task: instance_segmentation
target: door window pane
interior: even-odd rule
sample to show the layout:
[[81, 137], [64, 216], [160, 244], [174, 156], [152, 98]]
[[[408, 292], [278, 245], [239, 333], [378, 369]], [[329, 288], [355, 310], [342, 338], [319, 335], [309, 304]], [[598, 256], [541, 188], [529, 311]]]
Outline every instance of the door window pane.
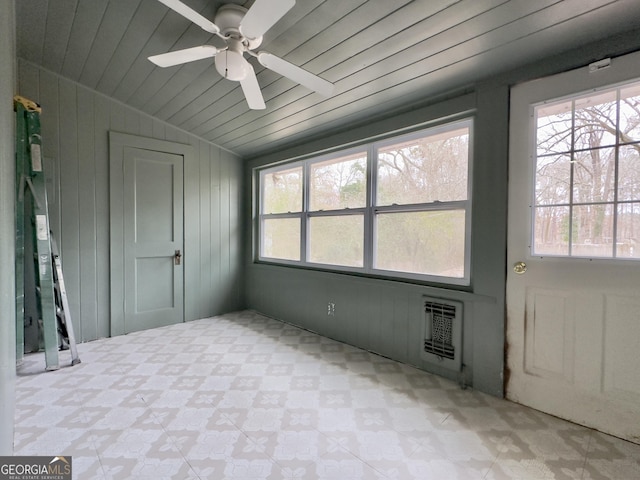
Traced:
[[552, 206], [550, 207], [539, 207], [535, 209], [534, 253], [538, 255], [569, 255], [570, 215], [570, 210], [568, 206]]
[[571, 101], [563, 102], [541, 106], [536, 109], [537, 121], [536, 129], [537, 139], [537, 155], [541, 156], [553, 153], [562, 153], [571, 151], [572, 139], [572, 111], [573, 105]]
[[571, 158], [567, 155], [542, 156], [537, 159], [536, 174], [536, 183], [535, 196], [537, 205], [545, 205], [567, 203], [570, 201], [571, 181]]
[[465, 210], [452, 210], [450, 211], [431, 211], [377, 214], [376, 219], [375, 267], [379, 269], [460, 278], [464, 276], [465, 230]]
[[360, 208], [366, 206], [366, 172], [367, 168], [366, 157], [366, 151], [355, 155], [311, 164], [310, 172], [310, 211], [333, 210], [348, 208]]
[[315, 263], [356, 267], [363, 267], [364, 239], [364, 215], [342, 215], [340, 216], [333, 216], [311, 217], [309, 223], [309, 260]]
[[573, 203], [582, 203], [605, 202], [614, 200], [615, 184], [615, 148], [601, 148], [580, 152], [576, 152], [573, 164], [573, 180], [574, 184], [573, 193]]
[[628, 203], [619, 205], [618, 210], [617, 235], [617, 243], [616, 248], [617, 252], [617, 256], [628, 258], [640, 258], [640, 203]]
[[640, 84], [636, 84], [621, 90], [620, 97], [620, 124], [619, 128], [620, 132], [620, 143], [627, 143], [640, 141]]
[[604, 146], [614, 145], [616, 142], [617, 109], [616, 90], [577, 99], [575, 102], [574, 126], [574, 141], [576, 150], [583, 149], [592, 149]]
[[622, 201], [635, 200], [640, 200], [640, 144], [636, 144], [631, 146], [624, 146], [620, 148], [619, 153], [618, 190], [618, 200]]
[[586, 257], [611, 257], [613, 254], [613, 210], [612, 205], [589, 205], [585, 206], [574, 206], [573, 211], [572, 236], [572, 255]]

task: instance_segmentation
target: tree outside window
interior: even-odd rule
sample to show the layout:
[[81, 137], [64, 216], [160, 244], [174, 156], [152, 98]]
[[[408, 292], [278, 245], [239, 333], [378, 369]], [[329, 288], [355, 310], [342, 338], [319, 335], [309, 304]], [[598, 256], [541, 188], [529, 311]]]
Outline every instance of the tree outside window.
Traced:
[[472, 120], [463, 120], [293, 164], [267, 168], [260, 172], [260, 231], [260, 260], [372, 274], [469, 284], [470, 169]]
[[636, 83], [570, 99], [544, 104], [535, 108], [537, 157], [535, 174], [534, 223], [533, 254], [609, 258], [640, 258], [640, 84]]

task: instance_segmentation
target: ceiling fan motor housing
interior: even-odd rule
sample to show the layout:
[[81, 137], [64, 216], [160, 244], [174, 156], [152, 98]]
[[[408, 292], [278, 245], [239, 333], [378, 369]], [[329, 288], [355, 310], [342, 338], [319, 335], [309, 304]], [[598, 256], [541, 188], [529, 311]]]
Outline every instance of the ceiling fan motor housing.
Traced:
[[215, 18], [215, 24], [220, 28], [220, 32], [224, 37], [239, 39], [247, 49], [252, 50], [258, 47], [262, 42], [262, 37], [251, 39], [244, 37], [240, 30], [240, 24], [248, 10], [240, 5], [232, 4], [224, 4], [217, 10]]

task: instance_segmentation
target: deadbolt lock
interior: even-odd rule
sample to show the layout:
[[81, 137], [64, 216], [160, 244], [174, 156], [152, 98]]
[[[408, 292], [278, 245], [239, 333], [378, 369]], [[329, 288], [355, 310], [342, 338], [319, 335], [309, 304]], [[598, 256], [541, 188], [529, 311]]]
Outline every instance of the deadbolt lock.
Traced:
[[527, 268], [526, 263], [521, 261], [515, 263], [513, 268], [515, 273], [518, 274], [523, 274], [526, 272]]

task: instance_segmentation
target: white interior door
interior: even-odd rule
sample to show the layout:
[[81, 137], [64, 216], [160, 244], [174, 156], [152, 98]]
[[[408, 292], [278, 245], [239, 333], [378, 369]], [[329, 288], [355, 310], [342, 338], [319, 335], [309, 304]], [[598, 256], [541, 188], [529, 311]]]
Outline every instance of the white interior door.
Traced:
[[552, 414], [635, 442], [640, 443], [640, 85], [625, 83], [640, 78], [640, 54], [613, 59], [608, 68], [592, 72], [587, 67], [514, 87], [511, 94], [507, 308], [507, 398]]
[[125, 333], [183, 322], [183, 264], [182, 260], [183, 240], [183, 157], [179, 155], [131, 147], [124, 147], [124, 304], [125, 308], [124, 325]]

